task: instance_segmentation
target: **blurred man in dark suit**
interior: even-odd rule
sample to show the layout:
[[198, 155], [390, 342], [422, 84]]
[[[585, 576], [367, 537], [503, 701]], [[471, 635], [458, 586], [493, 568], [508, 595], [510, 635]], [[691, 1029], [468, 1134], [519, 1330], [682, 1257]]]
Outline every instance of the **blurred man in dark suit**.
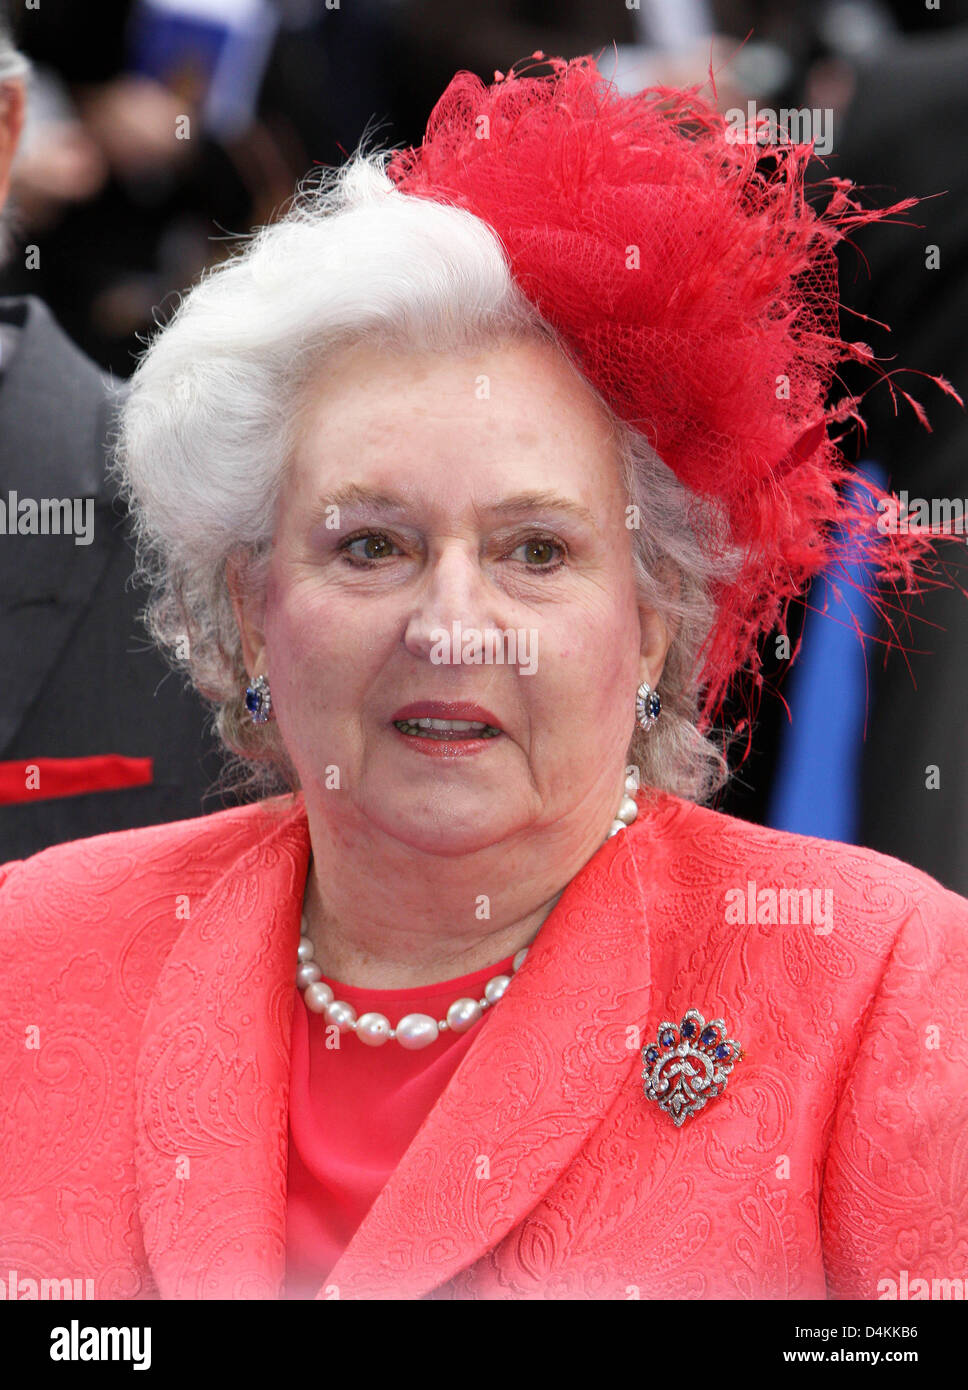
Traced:
[[[881, 382], [862, 401], [867, 433], [847, 436], [844, 452], [866, 470], [875, 464], [892, 490], [907, 498], [915, 522], [920, 502], [943, 508], [955, 538], [941, 553], [949, 584], [925, 591], [897, 632], [907, 652], [884, 653], [873, 639], [863, 649], [852, 633], [853, 611], [843, 606], [835, 616], [849, 642], [836, 646], [827, 616], [791, 609], [791, 642], [804, 635], [804, 654], [782, 689], [793, 719], [780, 699], [769, 694], [758, 708], [753, 755], [721, 795], [716, 809], [783, 829], [863, 845], [915, 865], [958, 893], [968, 893], [968, 555], [958, 525], [968, 498], [968, 412], [915, 373], [902, 372], [894, 383], [923, 403], [933, 432]], [[968, 115], [968, 24], [952, 24], [965, 4], [930, 12], [919, 34], [889, 33], [867, 47], [827, 51], [807, 75], [796, 104], [832, 110], [833, 152], [810, 181], [841, 174], [866, 190], [859, 197], [871, 207], [914, 195], [922, 201], [896, 221], [859, 229], [840, 249], [840, 288], [850, 335], [870, 343], [886, 370], [908, 366], [945, 377], [964, 398], [968, 384], [968, 170], [961, 152]], [[868, 391], [873, 379], [868, 369], [848, 363], [840, 370], [836, 396]], [[762, 645], [764, 675], [774, 687], [789, 664], [772, 637]], [[890, 623], [860, 606], [858, 622], [872, 638], [889, 636]], [[819, 583], [808, 599], [810, 609], [838, 608], [837, 597]], [[897, 622], [898, 597], [885, 584], [879, 596]]]
[[[39, 299], [0, 299], [0, 862], [29, 855], [50, 844], [108, 831], [194, 816], [203, 812], [202, 798], [218, 776], [220, 763], [206, 728], [206, 712], [156, 654], [137, 618], [145, 596], [131, 583], [134, 559], [126, 516], [107, 476], [107, 446], [116, 394], [102, 373], [72, 345]], [[12, 165], [25, 113], [27, 69], [0, 11], [0, 209], [7, 199]]]
[[[968, 114], [968, 25], [905, 37], [856, 63], [839, 162], [859, 183], [924, 198], [909, 218], [917, 226], [892, 226], [857, 236], [858, 249], [866, 258], [870, 276], [857, 271], [852, 304], [893, 326], [892, 347], [863, 324], [877, 350], [949, 379], [964, 398], [968, 384], [968, 174], [962, 150]], [[916, 620], [905, 634], [913, 654], [872, 663], [871, 713], [861, 768], [860, 843], [911, 862], [961, 894], [968, 892], [968, 605], [968, 558], [963, 545], [953, 543], [946, 557], [953, 585], [932, 591], [914, 609]], [[968, 413], [915, 376], [900, 377], [898, 383], [923, 401], [934, 432], [926, 434], [911, 411], [902, 407], [895, 418], [890, 394], [882, 387], [870, 395], [870, 454], [885, 466], [894, 490], [908, 493], [912, 510], [918, 499], [942, 499], [963, 510], [968, 491]]]

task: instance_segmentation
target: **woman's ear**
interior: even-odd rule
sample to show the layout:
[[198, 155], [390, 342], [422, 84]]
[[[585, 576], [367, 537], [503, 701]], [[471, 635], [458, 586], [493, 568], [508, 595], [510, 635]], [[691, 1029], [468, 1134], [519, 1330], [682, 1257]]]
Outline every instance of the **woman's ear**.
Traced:
[[266, 652], [263, 626], [265, 603], [264, 587], [254, 585], [252, 581], [252, 559], [245, 552], [237, 551], [229, 556], [226, 567], [226, 580], [241, 640], [244, 663], [250, 678], [265, 673]]
[[[671, 642], [675, 635], [677, 624], [666, 620], [655, 610], [640, 603], [639, 610], [641, 633], [641, 679], [655, 689], [659, 682]], [[679, 576], [673, 567], [667, 563], [660, 568], [656, 578], [662, 587], [677, 598], [679, 594]]]
[[659, 683], [672, 637], [669, 627], [666, 621], [654, 610], [641, 605], [639, 610], [641, 633], [640, 679], [648, 683], [654, 690]]

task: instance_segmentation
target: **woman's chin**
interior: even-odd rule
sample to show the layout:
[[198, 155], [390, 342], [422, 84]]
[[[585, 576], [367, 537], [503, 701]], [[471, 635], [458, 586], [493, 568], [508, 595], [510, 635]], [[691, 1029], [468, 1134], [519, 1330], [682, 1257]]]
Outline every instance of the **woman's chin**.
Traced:
[[485, 850], [502, 841], [519, 827], [509, 812], [511, 807], [486, 803], [482, 798], [459, 795], [439, 795], [427, 800], [415, 795], [412, 788], [401, 788], [398, 797], [388, 792], [367, 814], [373, 827], [416, 851], [444, 857], [462, 856]]

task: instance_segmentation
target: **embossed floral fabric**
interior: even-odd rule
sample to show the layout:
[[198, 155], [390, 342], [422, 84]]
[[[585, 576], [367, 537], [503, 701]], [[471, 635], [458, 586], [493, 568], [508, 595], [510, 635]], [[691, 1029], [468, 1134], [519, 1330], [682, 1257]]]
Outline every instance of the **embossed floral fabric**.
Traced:
[[[968, 1263], [968, 1059], [963, 1016], [968, 990], [968, 903], [910, 867], [870, 852], [762, 829], [664, 795], [641, 799], [639, 820], [605, 844], [567, 886], [500, 1004], [481, 1022], [461, 1062], [329, 1275], [319, 1297], [487, 1299], [877, 1298], [882, 1280], [964, 1277]], [[73, 842], [0, 870], [0, 1277], [93, 1279], [100, 1298], [282, 1298], [285, 1286], [290, 1045], [300, 907], [311, 847], [302, 801], [286, 798], [194, 820]], [[745, 1051], [723, 1094], [680, 1128], [642, 1093], [640, 1047], [691, 1007], [724, 1020]], [[737, 919], [735, 894], [798, 887], [830, 894], [832, 927]]]

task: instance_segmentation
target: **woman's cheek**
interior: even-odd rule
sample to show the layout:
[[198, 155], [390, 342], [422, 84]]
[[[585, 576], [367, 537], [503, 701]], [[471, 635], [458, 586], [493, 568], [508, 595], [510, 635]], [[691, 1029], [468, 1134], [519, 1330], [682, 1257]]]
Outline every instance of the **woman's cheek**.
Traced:
[[283, 590], [280, 586], [271, 597], [267, 613], [267, 636], [271, 634], [271, 646], [278, 650], [283, 649], [293, 653], [299, 663], [312, 661], [315, 655], [333, 654], [339, 633], [346, 630], [346, 625], [334, 621], [333, 604], [309, 585], [298, 585]]
[[[600, 629], [597, 633], [588, 632], [578, 640], [573, 640], [561, 649], [557, 664], [557, 684], [562, 698], [573, 704], [581, 720], [586, 721], [590, 711], [594, 711], [594, 721], [601, 728], [608, 719], [621, 723], [632, 706], [637, 681], [638, 661], [636, 650], [629, 643], [627, 635], [619, 631], [603, 634]], [[623, 702], [620, 693], [627, 689], [630, 693], [627, 702]]]

